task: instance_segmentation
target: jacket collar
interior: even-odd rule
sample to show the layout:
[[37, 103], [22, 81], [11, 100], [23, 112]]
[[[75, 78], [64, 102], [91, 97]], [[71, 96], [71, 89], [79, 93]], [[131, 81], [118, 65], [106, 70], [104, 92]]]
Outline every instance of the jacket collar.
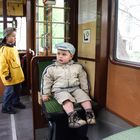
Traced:
[[1, 46], [14, 47], [15, 45], [15, 44], [3, 43], [1, 43], [0, 46]]
[[57, 60], [55, 63], [56, 66], [63, 66], [70, 65], [74, 64], [74, 61], [72, 59], [69, 63], [65, 64], [60, 64]]

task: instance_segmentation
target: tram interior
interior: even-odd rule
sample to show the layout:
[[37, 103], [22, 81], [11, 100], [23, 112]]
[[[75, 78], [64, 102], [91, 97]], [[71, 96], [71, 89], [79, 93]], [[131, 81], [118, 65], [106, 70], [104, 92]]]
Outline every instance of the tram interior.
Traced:
[[[93, 126], [88, 126], [88, 130], [87, 134], [88, 140], [101, 140], [104, 138], [122, 131], [127, 130], [131, 128], [133, 128], [134, 127], [123, 120], [119, 117], [108, 111], [104, 108], [98, 109], [98, 107], [95, 113], [96, 113], [96, 119], [97, 123]], [[15, 127], [16, 132], [16, 136], [18, 140], [33, 140], [33, 129], [32, 106], [30, 97], [26, 95], [27, 96], [22, 97], [22, 102], [27, 105], [25, 110], [17, 110], [17, 114], [14, 115]], [[12, 122], [11, 115], [4, 114], [0, 112], [0, 131], [1, 129], [0, 138], [2, 140], [11, 140], [13, 137], [13, 129], [11, 122]], [[44, 127], [36, 130], [36, 140], [46, 140], [48, 136], [48, 127]], [[0, 106], [1, 108], [1, 103]]]
[[[39, 73], [39, 69], [37, 66], [40, 61], [44, 63], [44, 60], [55, 59], [56, 50], [55, 48], [55, 44], [64, 41], [73, 43], [77, 50], [74, 59], [83, 65], [86, 69], [89, 76], [90, 86], [90, 94], [94, 103], [93, 107], [96, 119], [96, 124], [73, 130], [70, 130], [70, 134], [65, 134], [68, 138], [63, 139], [69, 140], [69, 137], [74, 136], [75, 140], [118, 140], [122, 140], [122, 135], [128, 140], [132, 137], [136, 140], [140, 140], [140, 137], [136, 131], [130, 136], [128, 133], [113, 137], [115, 138], [108, 137], [135, 128], [140, 125], [140, 120], [136, 117], [140, 115], [138, 109], [140, 96], [138, 92], [140, 88], [137, 86], [140, 81], [138, 78], [140, 74], [139, 69], [128, 67], [124, 67], [121, 65], [115, 65], [110, 59], [109, 49], [111, 48], [113, 35], [111, 33], [113, 24], [112, 20], [113, 14], [108, 10], [113, 10], [115, 1], [111, 0], [66, 0], [47, 0], [47, 3], [43, 3], [43, 0], [37, 0], [33, 1], [29, 0], [0, 0], [0, 39], [2, 39], [4, 27], [17, 27], [17, 38], [16, 45], [18, 48], [22, 66], [25, 76], [25, 80], [22, 84], [22, 88], [21, 101], [26, 105], [26, 109], [22, 110], [18, 109], [16, 114], [5, 114], [0, 111], [0, 140], [62, 140], [67, 126], [63, 128], [59, 128], [59, 126], [63, 126], [60, 120], [54, 125], [58, 124], [57, 132], [52, 133], [60, 136], [49, 137], [50, 128], [48, 120], [42, 111], [42, 107], [39, 103], [39, 98], [38, 94], [40, 85], [39, 84], [40, 77]], [[2, 106], [2, 101], [4, 86], [0, 80], [0, 109]], [[84, 138], [80, 138], [83, 132], [86, 127], [86, 133]], [[123, 46], [119, 51], [123, 50], [123, 56], [127, 56]], [[131, 94], [126, 97], [122, 92]], [[118, 85], [119, 80], [123, 85]], [[134, 104], [132, 103], [133, 99], [136, 100]], [[126, 44], [123, 41], [119, 44]], [[135, 95], [130, 91], [134, 90]], [[121, 100], [126, 98], [126, 102]], [[118, 78], [116, 74], [120, 74]], [[136, 109], [131, 109], [131, 106]], [[130, 83], [130, 77], [132, 81]], [[140, 131], [139, 126], [138, 129]]]

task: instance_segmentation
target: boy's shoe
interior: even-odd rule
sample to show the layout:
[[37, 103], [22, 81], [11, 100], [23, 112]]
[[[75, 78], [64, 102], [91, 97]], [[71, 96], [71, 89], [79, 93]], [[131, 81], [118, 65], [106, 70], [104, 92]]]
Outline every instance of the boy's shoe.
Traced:
[[3, 113], [12, 114], [16, 114], [16, 110], [15, 112], [14, 108], [10, 107], [2, 107], [1, 113], [2, 112]]
[[27, 107], [22, 103], [20, 102], [16, 104], [13, 104], [13, 107], [20, 109], [25, 109]]
[[77, 112], [75, 112], [71, 114], [68, 119], [70, 129], [71, 128], [78, 128], [86, 124], [86, 121], [82, 119], [78, 116]]
[[86, 111], [86, 116], [87, 124], [95, 124], [96, 122], [94, 113], [91, 111], [87, 112]]

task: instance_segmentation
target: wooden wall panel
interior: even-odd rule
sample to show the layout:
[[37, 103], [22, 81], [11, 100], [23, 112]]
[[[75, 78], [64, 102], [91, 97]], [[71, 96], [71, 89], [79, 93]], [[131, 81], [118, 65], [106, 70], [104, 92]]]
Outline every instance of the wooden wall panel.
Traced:
[[13, 3], [8, 3], [7, 6], [7, 15], [10, 16], [23, 16], [23, 4], [19, 4], [15, 3], [17, 4]]
[[91, 88], [91, 92], [90, 93], [93, 98], [94, 96], [94, 92], [95, 78], [95, 62], [94, 61], [82, 60], [78, 60], [78, 62], [82, 64], [86, 69], [88, 74], [89, 79]]
[[140, 69], [136, 69], [128, 67], [124, 67], [119, 65], [115, 65], [111, 63], [109, 63], [108, 75], [108, 79], [107, 96], [107, 108], [113, 112], [117, 114], [126, 120], [135, 125], [140, 125]]
[[[95, 59], [95, 54], [96, 50], [95, 52], [96, 36], [96, 22], [94, 21], [92, 22], [85, 23], [83, 24], [79, 24], [78, 29], [78, 36], [79, 34], [78, 39], [78, 56], [81, 57], [91, 58]], [[83, 30], [86, 30], [84, 29], [89, 29], [90, 31], [90, 36], [91, 34], [90, 39], [90, 43], [83, 43]]]
[[2, 1], [0, 1], [0, 14], [1, 16], [3, 12], [3, 8]]
[[[21, 1], [23, 0], [20, 0], [16, 1], [11, 1], [13, 2], [7, 1], [7, 15], [10, 16], [24, 16], [24, 13], [23, 8], [26, 2]], [[3, 5], [1, 0], [0, 1], [0, 16], [4, 15], [3, 14]]]

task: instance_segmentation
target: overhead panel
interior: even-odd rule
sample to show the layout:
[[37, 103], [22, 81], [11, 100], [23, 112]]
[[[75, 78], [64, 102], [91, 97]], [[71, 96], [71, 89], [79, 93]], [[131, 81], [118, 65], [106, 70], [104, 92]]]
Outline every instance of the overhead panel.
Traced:
[[23, 4], [13, 3], [8, 3], [7, 6], [7, 15], [10, 16], [23, 16]]
[[[7, 0], [7, 16], [23, 16], [23, 5], [27, 4], [26, 3], [26, 1], [24, 0]], [[2, 0], [0, 0], [0, 16], [4, 15], [2, 14], [3, 12]]]
[[17, 4], [22, 3], [23, 5], [24, 1], [25, 0], [7, 0], [8, 3], [19, 3]]
[[2, 1], [0, 1], [0, 17], [2, 14]]

